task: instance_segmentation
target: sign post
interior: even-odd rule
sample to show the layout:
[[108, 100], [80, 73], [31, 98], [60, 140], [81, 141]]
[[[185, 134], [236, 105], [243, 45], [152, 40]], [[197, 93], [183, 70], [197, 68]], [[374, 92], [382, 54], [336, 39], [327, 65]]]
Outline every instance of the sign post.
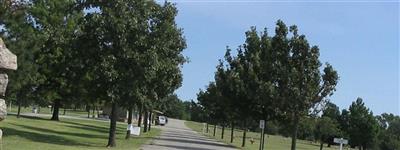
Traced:
[[344, 149], [343, 148], [343, 144], [348, 144], [348, 140], [341, 138], [334, 138], [334, 143], [336, 143], [340, 144], [340, 150]]
[[259, 126], [261, 129], [260, 144], [259, 150], [263, 150], [264, 148], [264, 144], [263, 146], [264, 141], [263, 143], [264, 139], [264, 132], [265, 124], [265, 120], [260, 120]]

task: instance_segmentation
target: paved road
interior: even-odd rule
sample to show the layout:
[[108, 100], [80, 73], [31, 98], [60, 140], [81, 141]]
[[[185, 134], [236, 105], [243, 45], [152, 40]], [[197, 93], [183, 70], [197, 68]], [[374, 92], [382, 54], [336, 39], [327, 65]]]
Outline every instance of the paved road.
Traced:
[[173, 119], [169, 119], [168, 124], [160, 128], [162, 131], [161, 135], [155, 139], [149, 144], [142, 147], [141, 150], [236, 150], [234, 147], [221, 143], [203, 136], [192, 130], [184, 125], [184, 121], [180, 120]]

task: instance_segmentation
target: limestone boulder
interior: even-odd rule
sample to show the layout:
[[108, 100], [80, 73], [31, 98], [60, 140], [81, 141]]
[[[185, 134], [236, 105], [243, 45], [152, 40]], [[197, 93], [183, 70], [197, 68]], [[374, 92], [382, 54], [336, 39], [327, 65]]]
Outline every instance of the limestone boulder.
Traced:
[[0, 99], [0, 121], [4, 120], [6, 118], [7, 114], [7, 107], [4, 99]]
[[7, 49], [7, 48], [4, 43], [2, 39], [0, 37], [0, 68], [14, 70], [18, 69], [17, 68], [17, 56]]
[[8, 76], [9, 75], [0, 73], [0, 96], [5, 96], [6, 89], [8, 84]]

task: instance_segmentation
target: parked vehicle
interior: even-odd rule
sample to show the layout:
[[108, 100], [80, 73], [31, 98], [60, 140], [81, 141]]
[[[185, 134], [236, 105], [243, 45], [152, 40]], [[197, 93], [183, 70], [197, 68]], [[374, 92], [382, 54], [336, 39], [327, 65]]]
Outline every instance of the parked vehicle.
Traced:
[[158, 124], [163, 126], [164, 125], [168, 122], [165, 120], [167, 120], [165, 116], [158, 116]]

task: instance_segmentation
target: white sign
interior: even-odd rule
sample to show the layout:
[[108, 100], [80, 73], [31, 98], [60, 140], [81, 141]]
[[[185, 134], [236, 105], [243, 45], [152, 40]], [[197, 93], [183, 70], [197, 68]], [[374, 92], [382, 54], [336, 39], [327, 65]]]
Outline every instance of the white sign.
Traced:
[[339, 143], [340, 145], [340, 150], [344, 149], [343, 148], [343, 144], [348, 144], [348, 140], [341, 138], [334, 138], [334, 143]]
[[139, 136], [140, 134], [140, 127], [132, 127], [131, 130], [130, 130], [132, 135], [134, 135]]
[[140, 127], [135, 127], [131, 124], [128, 124], [127, 130], [130, 130], [130, 133], [133, 135], [139, 136], [140, 134]]
[[348, 140], [341, 138], [334, 138], [334, 142], [340, 144], [348, 144]]
[[260, 120], [260, 128], [263, 129], [265, 128], [265, 120]]

